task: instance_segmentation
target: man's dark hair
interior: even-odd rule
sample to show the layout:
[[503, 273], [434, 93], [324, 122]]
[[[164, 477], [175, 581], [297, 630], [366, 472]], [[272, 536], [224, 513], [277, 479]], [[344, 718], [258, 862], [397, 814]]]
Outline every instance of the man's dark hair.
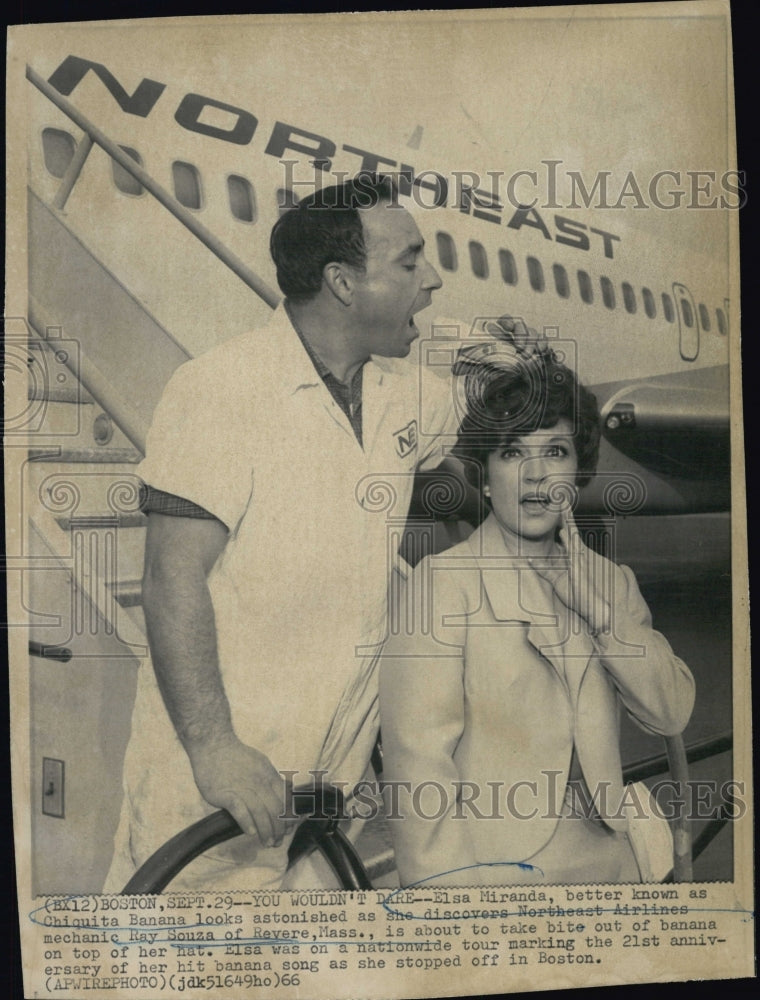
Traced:
[[557, 361], [552, 351], [548, 350], [528, 359], [519, 361], [512, 370], [484, 365], [466, 376], [467, 412], [460, 425], [458, 441], [452, 452], [463, 460], [468, 481], [477, 486], [484, 481], [488, 457], [491, 453], [536, 430], [553, 428], [563, 416], [571, 422], [578, 466], [576, 485], [580, 487], [588, 483], [596, 468], [600, 438], [599, 412], [595, 396], [580, 383], [572, 370]]
[[392, 177], [362, 172], [350, 181], [319, 190], [282, 215], [273, 227], [270, 239], [270, 252], [276, 266], [278, 285], [285, 296], [293, 302], [307, 301], [317, 295], [321, 288], [323, 269], [330, 262], [344, 263], [362, 272], [366, 264], [366, 250], [360, 212], [383, 202], [397, 203], [397, 190]]

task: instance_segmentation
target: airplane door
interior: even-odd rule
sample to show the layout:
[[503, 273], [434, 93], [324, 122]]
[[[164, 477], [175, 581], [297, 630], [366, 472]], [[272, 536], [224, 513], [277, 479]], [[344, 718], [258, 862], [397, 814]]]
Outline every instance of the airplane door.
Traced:
[[693, 298], [688, 288], [683, 284], [674, 282], [672, 287], [679, 325], [679, 348], [682, 359], [686, 361], [694, 361], [699, 356], [700, 335], [698, 315]]

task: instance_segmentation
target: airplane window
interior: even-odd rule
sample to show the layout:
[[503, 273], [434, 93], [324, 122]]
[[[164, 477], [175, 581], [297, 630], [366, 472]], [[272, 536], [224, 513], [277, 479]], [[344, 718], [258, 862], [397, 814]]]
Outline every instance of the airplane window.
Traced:
[[604, 304], [608, 309], [615, 309], [616, 300], [614, 287], [611, 280], [604, 276], [600, 276], [600, 283], [602, 291], [602, 296]]
[[532, 289], [538, 292], [543, 292], [545, 287], [544, 277], [541, 263], [536, 257], [528, 256], [526, 259], [530, 284]]
[[581, 299], [585, 303], [592, 304], [594, 300], [593, 286], [590, 277], [586, 271], [582, 270], [578, 270], [577, 275], [578, 282]]
[[555, 288], [558, 295], [563, 298], [568, 298], [570, 294], [570, 290], [568, 278], [566, 270], [561, 264], [553, 264], [553, 275], [555, 284]]
[[45, 128], [42, 132], [42, 139], [43, 153], [45, 166], [49, 173], [58, 178], [63, 178], [76, 150], [76, 143], [72, 135], [66, 131], [54, 128]]
[[252, 186], [246, 178], [236, 175], [228, 175], [227, 182], [230, 211], [235, 218], [241, 221], [252, 223], [256, 221], [256, 207], [255, 194]]
[[690, 302], [686, 298], [682, 297], [680, 303], [684, 321], [686, 327], [690, 328], [694, 326], [694, 317]]
[[626, 311], [630, 314], [635, 314], [637, 309], [637, 305], [633, 287], [627, 282], [622, 282], [622, 288], [624, 304]]
[[[136, 196], [142, 195], [144, 191], [142, 184], [138, 181], [126, 170], [119, 164], [115, 160], [111, 160], [112, 172], [114, 183], [118, 190], [125, 194]], [[142, 165], [142, 159], [139, 153], [130, 147], [124, 146], [119, 147], [129, 156], [139, 164]]]
[[498, 253], [502, 278], [505, 283], [511, 285], [516, 285], [518, 278], [516, 264], [514, 256], [509, 250], [504, 249], [500, 249]]
[[643, 287], [642, 290], [642, 296], [644, 304], [644, 308], [647, 316], [651, 319], [656, 318], [656, 306], [653, 294], [649, 288]]
[[292, 190], [285, 188], [279, 188], [276, 193], [276, 202], [279, 214], [280, 215], [298, 205], [299, 199]]
[[488, 278], [489, 272], [487, 257], [485, 249], [482, 244], [476, 241], [470, 241], [469, 246], [470, 260], [473, 273], [479, 278], [484, 279]]
[[700, 303], [698, 307], [701, 326], [705, 332], [709, 332], [711, 328], [709, 313], [705, 305]]
[[453, 238], [446, 232], [440, 231], [436, 233], [436, 242], [439, 261], [442, 268], [447, 271], [454, 272], [457, 270], [458, 264], [456, 248]]
[[175, 195], [180, 204], [190, 209], [197, 210], [201, 209], [202, 201], [200, 175], [196, 167], [192, 164], [181, 161], [173, 161], [172, 168]]
[[727, 326], [725, 314], [722, 309], [716, 307], [716, 316], [719, 330], [720, 334], [725, 336], [727, 332]]
[[662, 293], [662, 301], [664, 314], [667, 322], [673, 323], [675, 319], [675, 314], [672, 299], [668, 293]]

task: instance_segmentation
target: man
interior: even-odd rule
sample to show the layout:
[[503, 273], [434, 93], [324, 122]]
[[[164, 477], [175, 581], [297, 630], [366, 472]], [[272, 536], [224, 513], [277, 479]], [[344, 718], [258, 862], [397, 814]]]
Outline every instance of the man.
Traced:
[[177, 369], [157, 408], [139, 473], [148, 487], [144, 508], [149, 512], [143, 597], [153, 668], [141, 669], [125, 770], [125, 799], [107, 891], [118, 891], [134, 871], [164, 840], [214, 808], [226, 807], [247, 834], [199, 858], [171, 888], [251, 888], [280, 885], [287, 864], [286, 787], [310, 782], [310, 770], [324, 770], [329, 780], [355, 784], [365, 773], [378, 728], [374, 654], [385, 635], [386, 596], [392, 560], [388, 516], [402, 524], [408, 510], [415, 468], [441, 461], [441, 437], [457, 430], [448, 384], [405, 361], [418, 332], [413, 320], [442, 282], [424, 255], [424, 242], [411, 215], [398, 205], [390, 181], [365, 177], [318, 193], [281, 217], [272, 232], [271, 248], [284, 298], [265, 329], [235, 338]]

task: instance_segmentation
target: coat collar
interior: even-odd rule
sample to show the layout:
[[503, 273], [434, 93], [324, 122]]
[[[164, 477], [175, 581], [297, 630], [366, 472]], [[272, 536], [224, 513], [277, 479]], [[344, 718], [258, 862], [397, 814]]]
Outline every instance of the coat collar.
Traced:
[[491, 513], [467, 541], [476, 559], [484, 587], [495, 618], [499, 621], [519, 621], [539, 625], [557, 627], [557, 616], [553, 609], [547, 589], [533, 569], [529, 565], [528, 558], [513, 555], [507, 550], [495, 515]]
[[566, 684], [575, 698], [591, 657], [595, 651], [591, 639], [578, 616], [573, 613], [567, 615], [558, 613], [547, 584], [529, 564], [527, 557], [514, 556], [507, 551], [497, 520], [492, 512], [467, 541], [480, 571], [482, 586], [496, 621], [522, 621], [528, 625], [527, 637], [538, 653], [549, 661]]

